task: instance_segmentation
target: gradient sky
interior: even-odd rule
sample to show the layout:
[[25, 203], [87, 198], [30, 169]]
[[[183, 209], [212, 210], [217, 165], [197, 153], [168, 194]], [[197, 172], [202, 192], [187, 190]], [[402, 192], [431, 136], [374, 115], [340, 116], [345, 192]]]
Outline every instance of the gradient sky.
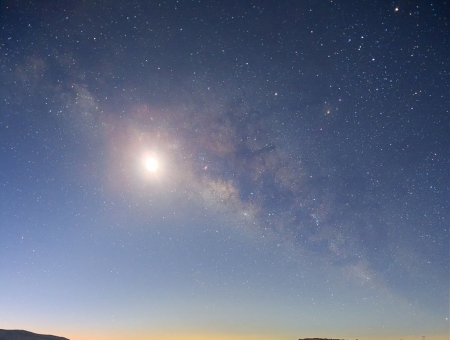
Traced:
[[[183, 340], [285, 340], [312, 337], [355, 339], [449, 339], [449, 313], [449, 4], [445, 1], [137, 1], [4, 1], [0, 5], [0, 329], [20, 329], [68, 337], [72, 340], [128, 339]], [[145, 167], [149, 158], [158, 162], [156, 172]]]

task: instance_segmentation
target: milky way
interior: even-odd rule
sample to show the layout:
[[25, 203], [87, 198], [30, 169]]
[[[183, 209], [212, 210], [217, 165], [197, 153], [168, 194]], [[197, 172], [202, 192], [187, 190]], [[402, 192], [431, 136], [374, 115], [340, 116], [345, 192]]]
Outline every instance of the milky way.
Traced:
[[321, 2], [217, 2], [213, 1], [119, 2], [34, 3], [9, 1], [2, 2], [0, 113], [1, 169], [0, 292], [0, 328], [17, 328], [81, 339], [173, 339], [296, 339], [300, 337], [362, 338], [444, 339], [448, 335], [449, 271], [448, 188], [449, 178], [448, 5], [422, 1], [416, 4]]

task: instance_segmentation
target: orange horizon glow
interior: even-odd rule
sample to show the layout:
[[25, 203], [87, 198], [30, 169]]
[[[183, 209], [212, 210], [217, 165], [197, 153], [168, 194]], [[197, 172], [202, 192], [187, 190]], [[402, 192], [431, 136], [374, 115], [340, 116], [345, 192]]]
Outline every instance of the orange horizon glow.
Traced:
[[[90, 334], [75, 333], [71, 335], [57, 335], [66, 337], [71, 340], [121, 340], [125, 339], [130, 340], [295, 340], [315, 337], [351, 340], [422, 340], [422, 335], [396, 336], [389, 336], [385, 337], [381, 336], [365, 337], [350, 337], [340, 336], [337, 334], [334, 336], [317, 334], [317, 335], [299, 335], [294, 337], [291, 335], [276, 335], [254, 334], [213, 333], [172, 333], [168, 332], [164, 333], [158, 333], [125, 333]], [[435, 334], [433, 335], [425, 335], [425, 340], [448, 340], [448, 334]]]

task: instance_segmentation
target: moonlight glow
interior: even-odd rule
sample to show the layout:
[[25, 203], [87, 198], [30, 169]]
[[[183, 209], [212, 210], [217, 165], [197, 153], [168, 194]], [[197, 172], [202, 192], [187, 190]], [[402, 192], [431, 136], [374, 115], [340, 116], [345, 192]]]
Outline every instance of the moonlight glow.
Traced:
[[156, 159], [152, 157], [147, 157], [145, 161], [145, 166], [148, 171], [152, 172], [156, 172], [158, 168], [158, 163]]

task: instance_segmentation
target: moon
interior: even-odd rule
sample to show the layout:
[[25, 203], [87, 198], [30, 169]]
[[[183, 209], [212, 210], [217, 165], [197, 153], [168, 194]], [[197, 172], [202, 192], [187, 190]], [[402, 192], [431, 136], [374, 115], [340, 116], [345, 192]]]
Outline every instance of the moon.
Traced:
[[145, 166], [148, 171], [152, 172], [156, 172], [158, 169], [158, 163], [157, 159], [153, 158], [154, 157], [149, 157], [145, 159]]

